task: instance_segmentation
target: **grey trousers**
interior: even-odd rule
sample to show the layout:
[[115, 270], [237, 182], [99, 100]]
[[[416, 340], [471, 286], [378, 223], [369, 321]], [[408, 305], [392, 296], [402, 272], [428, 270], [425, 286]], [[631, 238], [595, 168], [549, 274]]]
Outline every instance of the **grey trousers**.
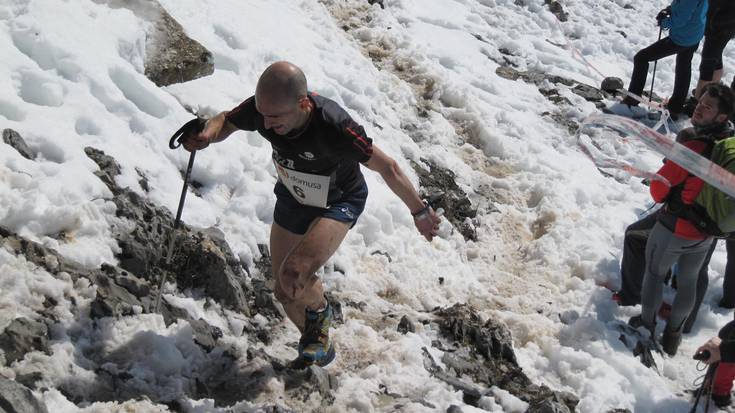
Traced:
[[677, 292], [672, 306], [672, 310], [668, 323], [669, 329], [676, 331], [681, 327], [695, 304], [697, 278], [701, 267], [714, 240], [713, 236], [703, 240], [688, 240], [675, 235], [658, 221], [651, 230], [646, 247], [646, 269], [642, 289], [642, 319], [645, 323], [650, 325], [655, 322], [656, 313], [662, 302], [664, 276], [673, 264], [677, 262]]

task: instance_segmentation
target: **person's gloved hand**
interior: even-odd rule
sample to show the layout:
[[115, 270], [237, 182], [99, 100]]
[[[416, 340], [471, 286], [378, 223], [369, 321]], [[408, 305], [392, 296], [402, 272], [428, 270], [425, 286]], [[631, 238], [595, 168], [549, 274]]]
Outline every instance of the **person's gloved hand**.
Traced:
[[662, 21], [667, 18], [671, 16], [671, 7], [669, 6], [664, 9], [663, 9], [657, 14], [656, 19], [659, 25], [661, 25]]

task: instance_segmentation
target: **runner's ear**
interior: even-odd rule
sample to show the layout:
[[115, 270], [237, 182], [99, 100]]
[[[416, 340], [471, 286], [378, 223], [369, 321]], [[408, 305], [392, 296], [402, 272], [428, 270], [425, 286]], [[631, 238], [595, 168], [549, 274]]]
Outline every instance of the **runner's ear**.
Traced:
[[302, 110], [307, 110], [310, 108], [311, 104], [308, 98], [308, 97], [305, 96], [299, 99], [299, 108]]
[[721, 113], [716, 116], [715, 121], [717, 123], [724, 123], [730, 118], [725, 114], [723, 114]]

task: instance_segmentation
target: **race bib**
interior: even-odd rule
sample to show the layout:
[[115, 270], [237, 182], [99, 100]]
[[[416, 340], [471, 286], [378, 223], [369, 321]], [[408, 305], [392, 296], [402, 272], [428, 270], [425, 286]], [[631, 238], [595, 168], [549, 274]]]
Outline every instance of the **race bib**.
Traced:
[[275, 168], [280, 180], [299, 203], [306, 205], [323, 208], [327, 208], [327, 204], [330, 182], [330, 176], [326, 176], [301, 172], [286, 168], [274, 161]]

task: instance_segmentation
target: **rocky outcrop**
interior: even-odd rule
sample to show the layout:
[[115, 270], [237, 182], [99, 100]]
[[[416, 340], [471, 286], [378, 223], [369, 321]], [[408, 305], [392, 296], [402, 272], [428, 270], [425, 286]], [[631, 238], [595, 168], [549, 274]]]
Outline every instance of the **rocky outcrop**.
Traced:
[[[511, 334], [505, 326], [491, 319], [483, 323], [473, 308], [459, 304], [449, 308], [436, 311], [442, 335], [446, 342], [433, 343], [441, 349], [449, 350], [443, 346], [449, 346], [452, 351], [445, 351], [442, 361], [447, 368], [453, 369], [458, 377], [470, 377], [477, 383], [481, 383], [487, 387], [482, 387], [457, 379], [439, 370], [435, 364], [431, 367], [426, 367], [436, 376], [465, 393], [465, 401], [469, 404], [476, 405], [480, 398], [488, 394], [489, 387], [496, 386], [505, 390], [529, 404], [529, 413], [549, 412], [574, 412], [579, 399], [570, 393], [554, 391], [545, 386], [533, 384], [518, 365], [512, 346]], [[427, 365], [431, 366], [430, 358]]]
[[45, 405], [37, 399], [29, 389], [22, 385], [16, 382], [0, 376], [0, 412], [15, 413], [47, 413], [48, 411]]
[[45, 324], [21, 317], [13, 320], [4, 330], [0, 336], [0, 349], [4, 351], [6, 363], [10, 364], [23, 358], [25, 354], [31, 351], [39, 351], [48, 352], [48, 329]]
[[214, 72], [213, 54], [196, 41], [188, 37], [180, 24], [161, 8], [160, 14], [154, 24], [154, 28], [149, 34], [146, 49], [145, 75], [157, 85], [162, 86], [184, 82], [210, 75]]
[[561, 3], [555, 0], [545, 0], [544, 2], [552, 13], [556, 16], [559, 21], [564, 22], [568, 21], [568, 14], [564, 10]]
[[144, 74], [159, 87], [188, 81], [212, 74], [214, 70], [213, 57], [211, 53], [199, 43], [188, 36], [181, 25], [155, 0], [94, 0], [95, 2], [107, 4], [110, 8], [127, 8], [140, 18], [148, 22], [150, 27], [147, 31], [146, 45], [145, 49], [146, 55]]
[[[132, 230], [119, 230], [115, 235], [121, 250], [118, 256], [122, 271], [106, 268], [126, 285], [140, 293], [150, 291], [162, 275], [171, 275], [166, 279], [177, 282], [179, 288], [199, 288], [226, 307], [246, 314], [250, 313], [249, 302], [253, 297], [248, 295], [251, 290], [246, 274], [225, 241], [222, 233], [215, 229], [194, 230], [183, 223], [174, 231], [174, 218], [170, 212], [152, 204], [128, 188], [120, 188], [113, 179], [121, 171], [114, 159], [98, 150], [87, 147], [84, 152], [101, 168], [96, 173], [113, 193], [113, 201], [117, 207], [117, 214], [135, 224]], [[103, 282], [102, 291], [108, 303], [100, 307], [98, 315], [110, 315], [111, 308], [123, 301], [147, 307], [147, 303], [136, 301], [129, 295], [130, 291], [124, 287], [115, 289], [116, 284]], [[171, 235], [175, 237], [173, 255], [168, 266], [165, 259]]]
[[444, 216], [454, 227], [458, 229], [466, 240], [477, 241], [477, 235], [472, 221], [476, 216], [477, 211], [473, 207], [467, 195], [457, 184], [455, 180], [455, 174], [449, 169], [442, 168], [430, 161], [422, 160], [430, 166], [429, 171], [414, 163], [412, 166], [418, 175], [422, 194], [426, 197], [434, 209], [444, 208]]
[[[260, 313], [268, 322], [244, 320], [241, 333], [252, 343], [269, 342], [272, 323], [280, 322], [281, 316], [262, 277], [271, 265], [265, 246], [263, 256], [256, 264], [254, 284], [228, 246], [222, 233], [216, 230], [191, 228], [182, 222], [176, 233], [175, 253], [168, 266], [162, 256], [172, 232], [174, 218], [168, 210], [156, 206], [129, 189], [119, 187], [115, 179], [122, 169], [113, 158], [94, 148], [85, 148], [85, 153], [100, 167], [96, 174], [109, 188], [119, 216], [128, 222], [123, 228], [113, 227], [113, 235], [120, 244], [119, 265], [104, 264], [98, 268], [86, 268], [67, 259], [48, 247], [21, 237], [6, 228], [0, 227], [0, 248], [16, 255], [62, 281], [95, 286], [95, 295], [89, 304], [82, 305], [72, 297], [62, 307], [74, 313], [78, 320], [92, 319], [99, 329], [109, 324], [103, 319], [130, 316], [151, 311], [160, 275], [166, 274], [177, 290], [188, 289], [201, 292], [227, 308], [245, 315]], [[167, 325], [184, 319], [191, 326], [191, 339], [204, 362], [196, 372], [196, 379], [182, 381], [181, 391], [191, 398], [212, 397], [220, 405], [244, 400], [233, 398], [228, 388], [259, 366], [265, 366], [275, 376], [281, 377], [274, 367], [286, 364], [262, 354], [239, 354], [220, 341], [224, 331], [201, 318], [195, 318], [185, 309], [163, 300], [160, 311]], [[151, 340], [169, 340], [150, 331], [132, 336], [129, 342], [109, 353], [96, 349], [91, 352], [84, 336], [77, 344], [76, 334], [70, 335], [71, 343], [80, 351], [85, 351], [84, 368], [95, 374], [94, 382], [71, 378], [59, 382], [56, 387], [71, 402], [121, 401], [145, 397], [157, 402], [176, 403], [141, 385], [137, 364], [141, 346], [149, 345]], [[46, 297], [43, 308], [39, 309], [37, 318], [16, 318], [0, 332], [0, 359], [6, 365], [23, 360], [27, 353], [37, 351], [49, 354], [49, 331], [63, 331], [66, 327], [59, 323], [56, 298]], [[36, 406], [29, 390], [46, 381], [45, 372], [32, 369], [16, 376], [17, 382], [7, 381], [0, 382], [0, 411], [8, 406], [18, 412], [43, 411], [42, 406]], [[323, 371], [313, 370], [297, 377], [311, 385], [294, 384], [295, 398], [305, 391], [325, 392], [337, 383]], [[254, 399], [259, 393], [256, 386], [240, 397]], [[262, 384], [260, 391], [267, 390], [263, 376], [249, 378]], [[155, 380], [166, 382], [167, 377], [159, 377]], [[13, 132], [17, 142], [23, 139]]]

